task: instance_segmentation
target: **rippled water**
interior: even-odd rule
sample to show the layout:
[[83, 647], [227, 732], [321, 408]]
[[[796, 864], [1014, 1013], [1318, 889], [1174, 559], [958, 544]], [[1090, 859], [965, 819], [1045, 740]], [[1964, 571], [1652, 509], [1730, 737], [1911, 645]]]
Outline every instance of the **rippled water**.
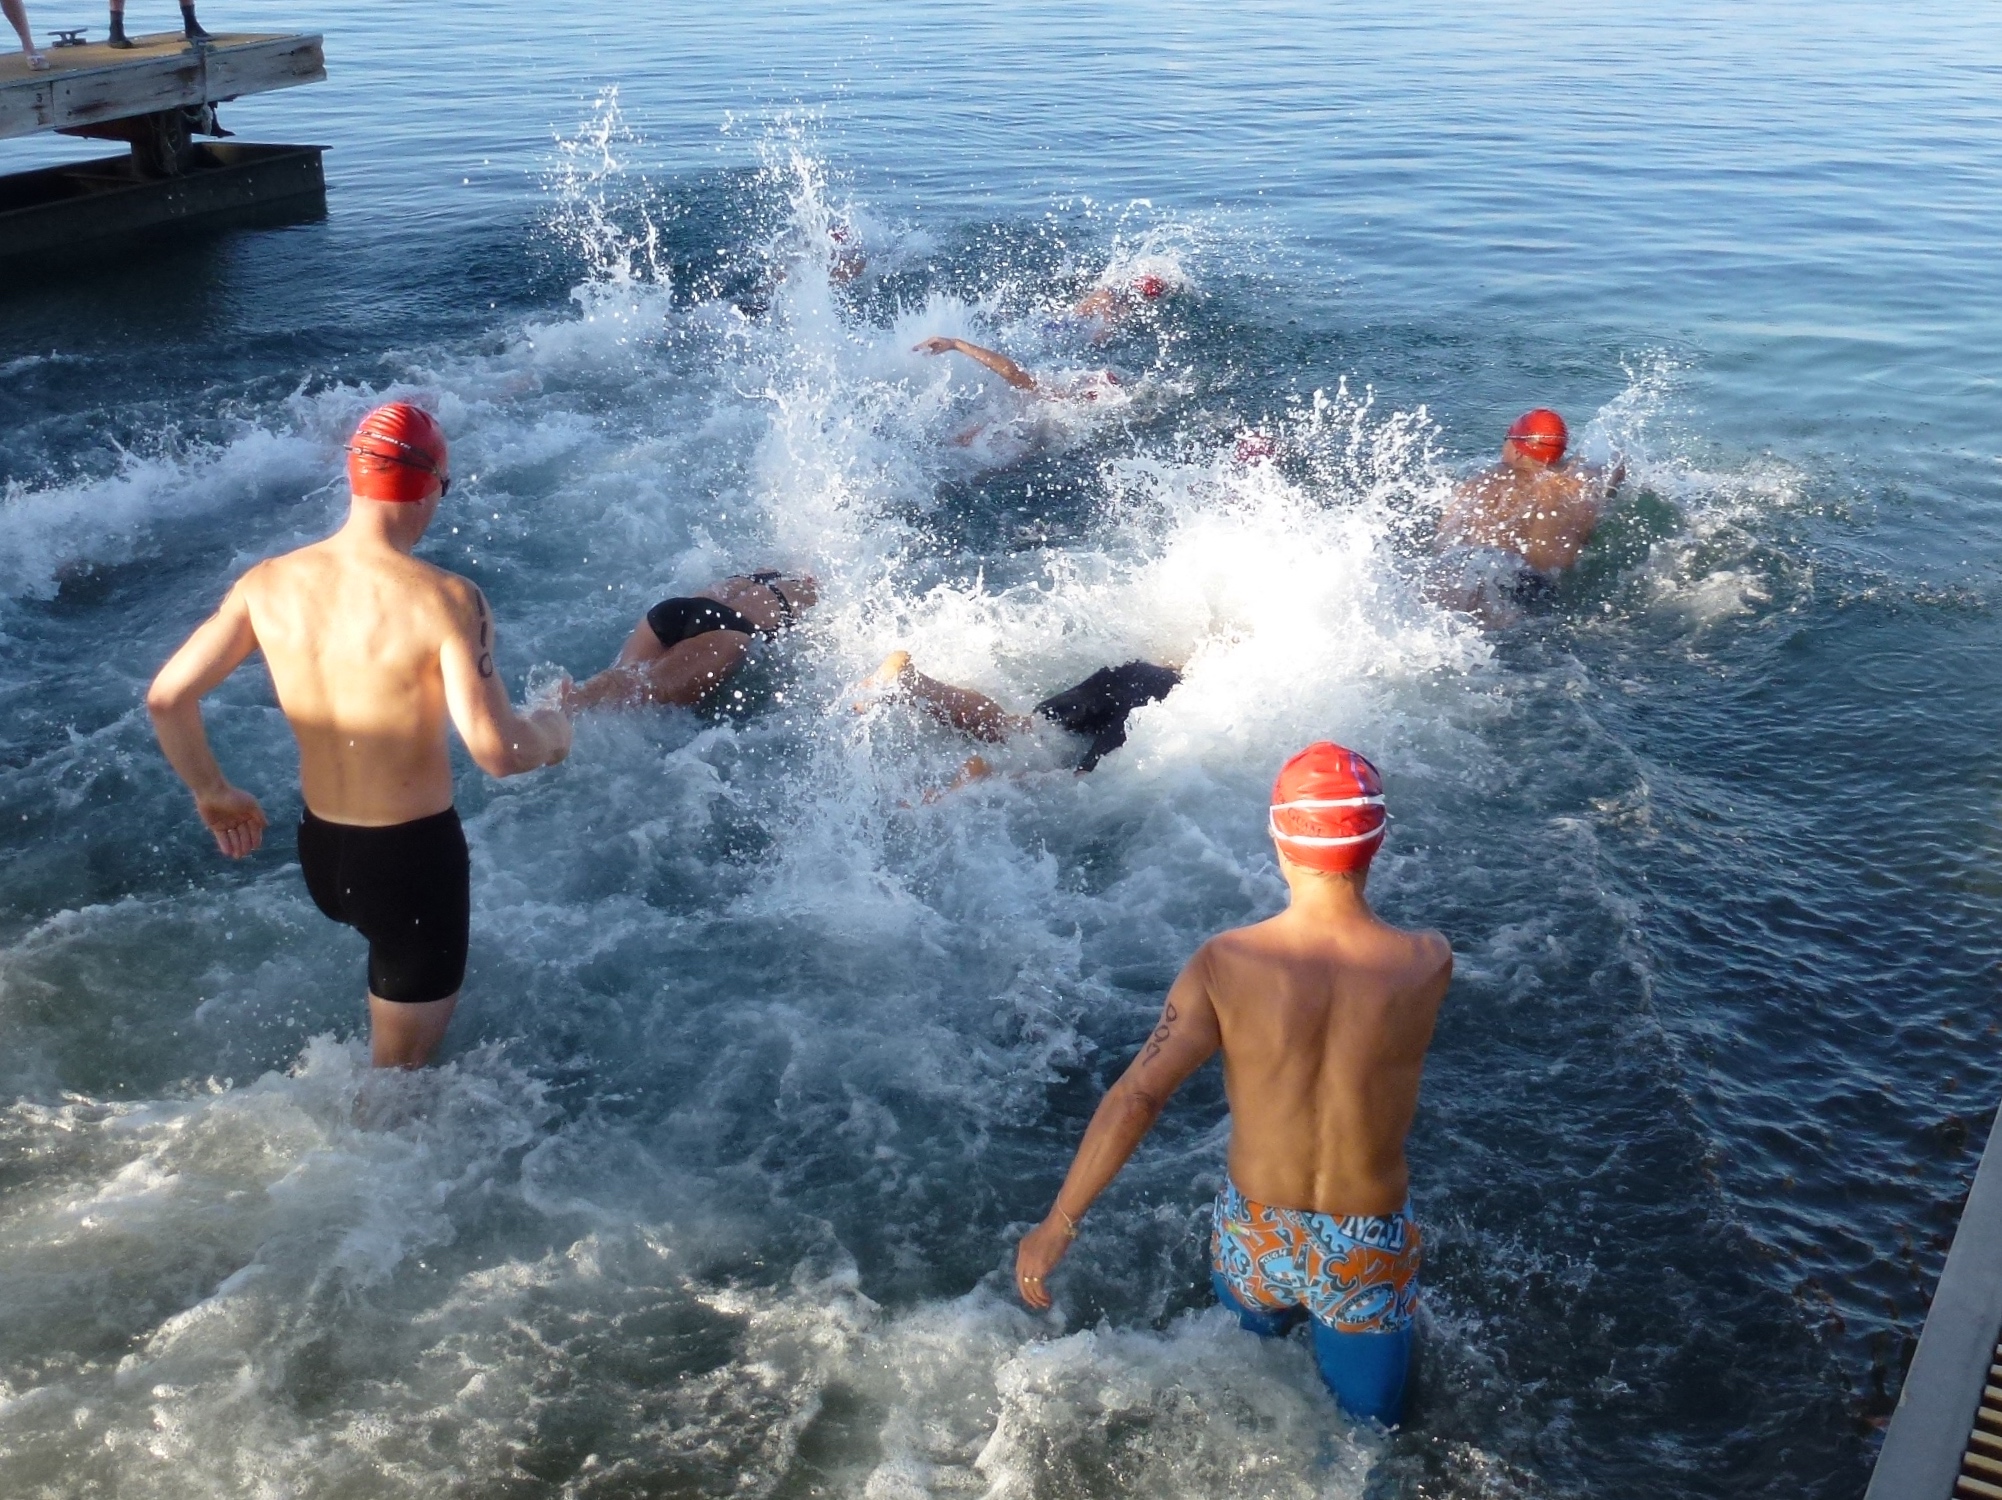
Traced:
[[[329, 143], [327, 220], [183, 243], [131, 271], [18, 281], [0, 292], [0, 1087], [0, 1486], [10, 1495], [1857, 1496], [1988, 1125], [1997, 1088], [1998, 365], [2002, 344], [1996, 22], [1948, 7], [1432, 8], [706, 5], [577, 21], [511, 5], [439, 13], [363, 0], [327, 18], [328, 84], [225, 109], [245, 138]], [[319, 535], [340, 513], [338, 443], [368, 403], [395, 393], [441, 412], [462, 478], [425, 554], [478, 579], [497, 607], [505, 672], [598, 666], [652, 599], [767, 560], [815, 568], [828, 602], [716, 712], [595, 720], [553, 774], [459, 784], [475, 861], [474, 963], [443, 1068], [385, 1079], [365, 1069], [359, 941], [312, 909], [294, 863], [292, 746], [255, 670], [210, 700], [219, 753], [277, 819], [262, 856], [224, 866], [154, 748], [138, 698], [155, 667], [249, 561]], [[1043, 1320], [1009, 1298], [1012, 1240], [1045, 1207], [1085, 1119], [1196, 942], [1280, 899], [1259, 801], [1284, 753], [1326, 734], [1378, 759], [1397, 821], [1373, 888], [1390, 918], [1444, 928], [1460, 956], [1411, 1150], [1428, 1251], [1427, 1358], [1407, 1428], [1386, 1439], [1340, 1420], [1299, 1345], [1260, 1347], [1208, 1305], [1201, 1226], [1224, 1163], [1221, 1083], [1199, 1076], [1092, 1218]], [[1637, 481], [1554, 609], [1491, 636], [1427, 602], [1410, 555], [1447, 488], [1534, 402], [1565, 409], [1589, 449], [1628, 451]], [[851, 714], [846, 686], [899, 643], [930, 669], [1025, 704], [1110, 659], [1187, 656], [1188, 680], [1093, 777], [1002, 781], [914, 810], [961, 750], [898, 713]], [[1122, 395], [1023, 444], [960, 454], [942, 441], [996, 398], [908, 347], [938, 331], [992, 337], [1044, 369], [1119, 368]], [[1105, 269], [1146, 264], [1182, 290], [1098, 353], [1048, 322]], [[853, 224], [872, 271], [831, 290], [824, 233]], [[1253, 423], [1282, 435], [1277, 466], [1234, 464], [1232, 438]]]

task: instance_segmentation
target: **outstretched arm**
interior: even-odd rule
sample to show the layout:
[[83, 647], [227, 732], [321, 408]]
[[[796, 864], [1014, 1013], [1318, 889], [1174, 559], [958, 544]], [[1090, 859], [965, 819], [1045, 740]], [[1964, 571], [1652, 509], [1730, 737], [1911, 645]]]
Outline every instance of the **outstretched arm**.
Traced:
[[539, 708], [525, 715], [515, 710], [493, 663], [496, 633], [490, 609], [479, 590], [469, 586], [469, 595], [441, 649], [440, 660], [449, 714], [476, 765], [500, 779], [562, 761], [569, 751], [573, 734], [569, 720], [556, 708]]
[[206, 738], [199, 702], [258, 647], [240, 582], [229, 591], [219, 609], [192, 634], [161, 669], [148, 690], [146, 703], [156, 734], [170, 765], [194, 794], [199, 816], [215, 837], [222, 854], [234, 859], [258, 849], [267, 820], [256, 797], [228, 783]]
[[913, 351], [930, 355], [958, 352], [990, 369], [1010, 385], [1023, 390], [1034, 391], [1038, 384], [1032, 375], [1006, 356], [994, 350], [955, 338], [947, 337], [931, 337], [914, 346]]
[[1220, 1029], [1209, 987], [1206, 949], [1192, 959], [1170, 989], [1159, 1023], [1135, 1060], [1103, 1098], [1092, 1119], [1049, 1215], [1019, 1243], [1016, 1268], [1019, 1294], [1030, 1307], [1043, 1310], [1052, 1304], [1045, 1282], [1076, 1236], [1078, 1223], [1150, 1131], [1170, 1096], [1220, 1047]]

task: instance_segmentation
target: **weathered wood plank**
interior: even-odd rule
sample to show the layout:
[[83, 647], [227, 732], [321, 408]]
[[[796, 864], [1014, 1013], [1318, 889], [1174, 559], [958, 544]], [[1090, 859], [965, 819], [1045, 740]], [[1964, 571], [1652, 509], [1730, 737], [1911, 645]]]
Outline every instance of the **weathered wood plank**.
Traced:
[[319, 81], [325, 77], [321, 36], [241, 33], [220, 35], [207, 48], [193, 48], [177, 32], [134, 38], [138, 45], [126, 52], [101, 45], [47, 50], [53, 68], [46, 72], [29, 72], [18, 53], [0, 57], [0, 139], [97, 123], [180, 106], [213, 102]]

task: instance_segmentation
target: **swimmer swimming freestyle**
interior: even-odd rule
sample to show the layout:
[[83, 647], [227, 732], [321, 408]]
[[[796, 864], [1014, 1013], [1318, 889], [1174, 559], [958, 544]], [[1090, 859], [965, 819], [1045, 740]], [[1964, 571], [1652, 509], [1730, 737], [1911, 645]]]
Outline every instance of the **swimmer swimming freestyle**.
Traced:
[[692, 596], [666, 598], [653, 606], [635, 627], [611, 666], [580, 684], [562, 684], [559, 698], [566, 712], [608, 707], [693, 706], [720, 688], [748, 659], [754, 639], [772, 640], [796, 624], [799, 616], [819, 600], [814, 576], [770, 569], [729, 577]]
[[[880, 697], [900, 696], [920, 706], [933, 718], [972, 737], [992, 743], [1032, 730], [1038, 717], [1068, 733], [1078, 742], [1075, 769], [1080, 775], [1093, 771], [1105, 755], [1125, 744], [1128, 719], [1136, 709], [1164, 698], [1181, 682], [1181, 669], [1137, 660], [1101, 668], [1080, 683], [1037, 704], [1030, 715], [1011, 715], [991, 698], [974, 690], [943, 683], [918, 671], [906, 650], [893, 651], [863, 685], [865, 692]], [[969, 758], [946, 791], [987, 776], [991, 771], [983, 757]], [[867, 707], [867, 700], [856, 704], [857, 712]]]
[[298, 742], [304, 808], [297, 848], [308, 891], [323, 913], [367, 937], [372, 1061], [376, 1067], [423, 1067], [441, 1043], [459, 997], [469, 947], [470, 863], [455, 804], [446, 724], [454, 726], [480, 769], [499, 778], [563, 761], [571, 745], [570, 723], [556, 709], [516, 712], [495, 666], [495, 620], [475, 584], [411, 556], [451, 485], [446, 439], [431, 414], [402, 402], [368, 412], [347, 444], [351, 501], [346, 523], [329, 538], [252, 566], [159, 672], [145, 700], [161, 745], [225, 857], [242, 858], [259, 848], [267, 821], [257, 798], [226, 780], [204, 733], [200, 699], [261, 650], [281, 708]]
[[1070, 320], [1090, 328], [1092, 343], [1103, 343], [1138, 312], [1163, 298], [1169, 289], [1167, 281], [1160, 275], [1148, 273], [1136, 276], [1124, 283], [1097, 286], [1083, 296], [1071, 311]]
[[[911, 352], [934, 356], [956, 352], [992, 371], [1011, 387], [1027, 395], [1048, 401], [1096, 402], [1116, 391], [1122, 385], [1118, 374], [1108, 368], [1060, 381], [1037, 377], [1002, 352], [953, 337], [933, 336], [919, 342]], [[973, 443], [990, 424], [979, 421], [957, 433], [951, 440], [953, 446], [964, 447]]]
[[1547, 595], [1592, 539], [1607, 499], [1625, 478], [1624, 462], [1617, 462], [1610, 473], [1598, 467], [1564, 463], [1569, 431], [1559, 413], [1539, 407], [1519, 416], [1506, 435], [1498, 463], [1458, 485], [1439, 522], [1434, 547], [1448, 568], [1440, 584], [1453, 603], [1502, 623], [1520, 606]]
[[1410, 1208], [1405, 1142], [1416, 1112], [1425, 1057], [1452, 972], [1452, 951], [1440, 933], [1393, 928], [1376, 917], [1364, 896], [1369, 865], [1383, 842], [1387, 817], [1376, 767], [1351, 749], [1320, 741], [1287, 761], [1274, 786], [1267, 821], [1291, 900], [1278, 916], [1213, 937], [1198, 950], [1169, 990], [1159, 1024], [1095, 1111], [1049, 1214], [1018, 1244], [1017, 1292], [1035, 1310], [1053, 1305], [1047, 1281], [1079, 1233], [1082, 1220], [1153, 1126], [1174, 1091], [1220, 1050], [1231, 1121], [1227, 1181], [1212, 1211], [1211, 1284], [1219, 1300], [1249, 1332], [1277, 1338], [1306, 1322], [1320, 1374], [1349, 1415], [1393, 1425], [1401, 1420], [1411, 1360], [1422, 1245]]

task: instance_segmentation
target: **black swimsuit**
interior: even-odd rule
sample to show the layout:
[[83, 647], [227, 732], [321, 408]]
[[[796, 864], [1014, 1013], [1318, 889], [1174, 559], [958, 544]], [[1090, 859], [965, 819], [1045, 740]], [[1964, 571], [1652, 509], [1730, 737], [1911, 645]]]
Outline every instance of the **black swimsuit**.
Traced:
[[747, 635], [757, 635], [756, 627], [741, 613], [712, 599], [697, 597], [672, 597], [659, 602], [647, 612], [646, 621], [664, 648], [717, 631], [734, 631]]
[[[736, 609], [705, 597], [674, 597], [663, 600], [647, 612], [646, 621], [664, 648], [719, 630], [735, 631], [747, 635], [773, 637], [778, 630], [762, 631]], [[764, 571], [742, 576], [769, 589], [778, 604], [782, 619], [779, 629], [790, 628], [794, 622], [793, 606], [774, 581], [786, 575], [775, 571]]]
[[781, 610], [784, 628], [790, 628], [794, 623], [794, 610], [788, 597], [778, 588], [776, 580], [786, 575], [774, 570], [763, 570], [746, 576], [748, 580], [765, 586], [774, 596]]
[[1069, 731], [1091, 741], [1077, 769], [1089, 773], [1105, 755], [1125, 744], [1127, 719], [1136, 708], [1163, 699], [1182, 679], [1178, 670], [1136, 660], [1117, 667], [1102, 667], [1083, 682], [1038, 704], [1034, 711]]
[[449, 998], [461, 988], [468, 956], [470, 906], [468, 849], [455, 809], [388, 827], [348, 825], [321, 819], [307, 809], [298, 830], [298, 853], [309, 893], [324, 915], [357, 929], [369, 941], [368, 982], [370, 992], [385, 1001], [423, 1003]]

